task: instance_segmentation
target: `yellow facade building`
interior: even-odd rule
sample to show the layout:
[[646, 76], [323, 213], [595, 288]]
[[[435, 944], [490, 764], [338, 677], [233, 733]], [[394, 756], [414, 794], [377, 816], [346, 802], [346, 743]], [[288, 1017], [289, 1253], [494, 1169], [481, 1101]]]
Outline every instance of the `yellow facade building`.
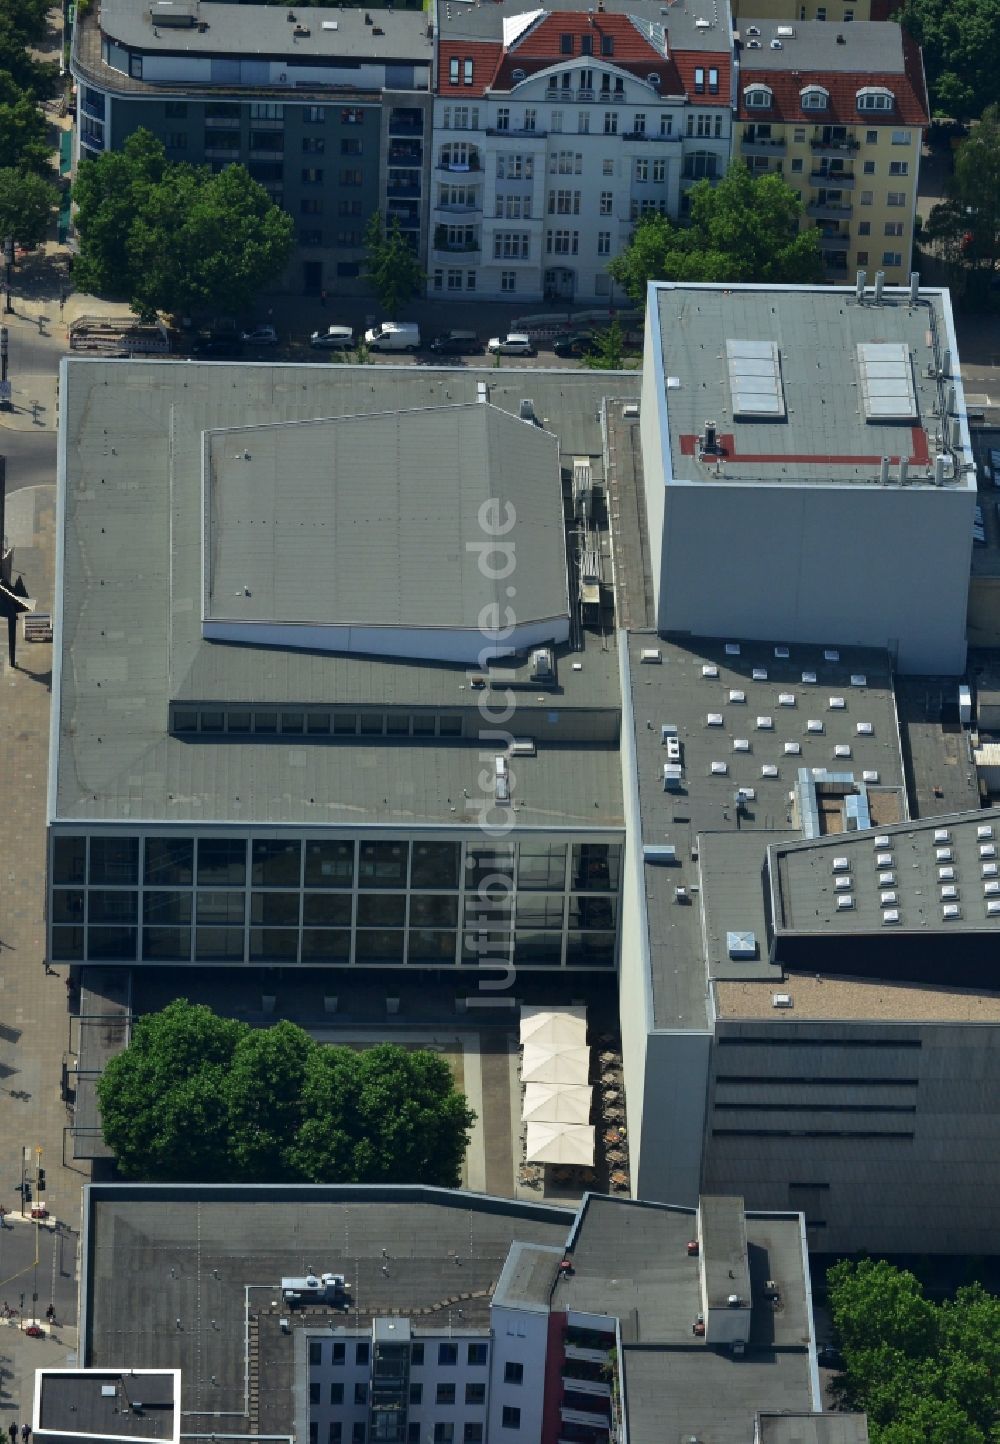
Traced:
[[886, 284], [904, 283], [910, 268], [923, 130], [930, 118], [920, 49], [897, 24], [860, 22], [843, 25], [746, 17], [737, 23], [736, 114], [732, 149], [754, 173], [778, 170], [803, 198], [804, 224], [818, 227], [827, 280], [845, 280], [858, 269], [884, 272]]

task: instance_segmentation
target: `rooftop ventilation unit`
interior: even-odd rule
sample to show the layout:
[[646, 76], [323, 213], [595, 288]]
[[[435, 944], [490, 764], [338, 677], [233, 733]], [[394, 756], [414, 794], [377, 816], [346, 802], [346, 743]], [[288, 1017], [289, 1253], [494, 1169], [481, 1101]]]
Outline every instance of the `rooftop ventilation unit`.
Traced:
[[953, 884], [948, 884], [941, 887], [940, 890], [942, 901], [950, 901], [957, 900], [959, 896], [958, 888]]
[[783, 419], [786, 415], [779, 351], [776, 343], [768, 340], [746, 340], [726, 339], [726, 350], [733, 419]]
[[796, 741], [786, 741], [783, 745], [783, 751], [785, 755], [792, 756], [797, 756], [801, 755], [801, 745]]
[[874, 728], [872, 722], [860, 721], [856, 725], [856, 731], [858, 735], [865, 736], [871, 736], [874, 732]]
[[844, 696], [834, 695], [830, 695], [828, 702], [828, 706], [830, 710], [842, 710], [846, 708], [846, 702]]
[[977, 826], [977, 839], [982, 840], [988, 840], [993, 838], [993, 829], [992, 825], [986, 824]]
[[661, 651], [657, 648], [643, 648], [640, 653], [640, 663], [645, 664], [659, 664], [661, 661]]
[[984, 883], [983, 888], [984, 896], [991, 897], [1000, 896], [1000, 881], [995, 880], [991, 880]]
[[683, 785], [683, 766], [678, 762], [668, 762], [663, 765], [663, 791], [678, 791]]
[[724, 761], [713, 761], [710, 766], [710, 775], [723, 776], [728, 775], [728, 764]]
[[761, 40], [752, 38], [747, 41], [747, 49], [758, 49], [762, 48]]
[[510, 757], [528, 757], [536, 755], [536, 742], [532, 739], [515, 739], [510, 743], [509, 750]]
[[863, 303], [865, 298], [865, 292], [867, 277], [867, 272], [864, 270], [859, 270], [856, 275], [856, 298], [859, 303]]
[[878, 873], [878, 882], [880, 886], [895, 886], [896, 882], [896, 874], [892, 871], [883, 871]]
[[758, 954], [758, 946], [755, 932], [747, 930], [727, 931], [726, 938], [727, 951], [730, 958], [740, 960], [755, 959]]
[[774, 764], [766, 763], [761, 766], [761, 776], [768, 778], [777, 778], [779, 774], [779, 768]]
[[862, 772], [862, 779], [865, 783], [872, 784], [878, 784], [880, 776], [878, 769], [867, 769]]
[[1000, 899], [991, 899], [987, 901], [986, 908], [987, 916], [995, 916], [1000, 915]]
[[890, 852], [880, 852], [876, 854], [875, 863], [876, 867], [890, 867], [894, 865], [894, 855]]
[[530, 679], [535, 683], [550, 685], [554, 683], [554, 655], [550, 648], [538, 648], [530, 653]]
[[748, 753], [750, 750], [750, 743], [748, 739], [742, 738], [733, 738], [733, 751], [736, 752]]
[[817, 674], [813, 671], [807, 671], [809, 670], [801, 672], [801, 680], [803, 684], [815, 684], [817, 680]]
[[770, 42], [770, 48], [777, 51], [783, 49], [783, 42], [777, 38], [773, 38]]
[[1000, 873], [1000, 869], [996, 863], [983, 863], [981, 866], [981, 873], [982, 877], [987, 878], [997, 877]]
[[877, 848], [887, 848], [890, 844], [890, 836], [886, 834], [877, 834], [874, 839], [874, 846]]
[[773, 993], [771, 1001], [772, 1007], [778, 1009], [789, 1009], [793, 1007], [793, 1000], [791, 995], [787, 993]]
[[768, 677], [767, 669], [762, 667], [754, 667], [752, 670], [752, 679], [755, 681], [766, 681]]
[[721, 727], [723, 724], [723, 717], [721, 713], [711, 712], [706, 715], [706, 726], [711, 727]]
[[884, 910], [882, 914], [882, 921], [884, 925], [894, 925], [900, 923], [900, 913], [898, 908], [890, 908]]
[[955, 880], [956, 872], [954, 866], [950, 865], [947, 865], [938, 867], [937, 872], [939, 882], [949, 882]]
[[951, 862], [953, 859], [953, 851], [951, 847], [945, 846], [935, 848], [935, 857], [938, 862]]
[[867, 685], [867, 679], [866, 674], [858, 673], [852, 673], [850, 680], [852, 686], [863, 687]]
[[658, 865], [671, 865], [676, 863], [677, 859], [675, 846], [668, 844], [643, 844], [643, 859], [647, 864]]
[[521, 420], [532, 422], [535, 420], [535, 414], [533, 400], [530, 398], [522, 398], [519, 402], [519, 416]]
[[776, 29], [776, 35], [785, 38], [793, 38], [795, 34], [794, 26], [788, 25], [778, 25]]
[[949, 843], [951, 840], [950, 831], [946, 828], [936, 828], [933, 834], [933, 840], [935, 844], [944, 843]]
[[949, 902], [942, 905], [942, 916], [944, 921], [957, 920], [961, 918], [961, 909], [959, 903]]
[[749, 36], [759, 36], [761, 33], [760, 27], [756, 25], [751, 24], [747, 26], [746, 33]]
[[892, 906], [898, 901], [897, 893], [892, 890], [885, 890], [880, 893], [880, 903], [884, 906]]
[[811, 734], [822, 734], [824, 731], [824, 722], [820, 719], [807, 719], [806, 731]]
[[795, 693], [783, 692], [778, 694], [778, 705], [784, 707], [795, 707]]
[[997, 854], [995, 845], [991, 843], [979, 844], [978, 852], [981, 859], [991, 859], [995, 858]]
[[150, 18], [154, 27], [183, 29], [196, 27], [198, 23], [198, 7], [197, 0], [188, 0], [188, 3], [172, 3], [172, 0], [167, 0], [167, 3], [157, 3], [150, 7]]
[[725, 645], [725, 654], [729, 656], [739, 656], [741, 653], [741, 644], [737, 642], [727, 642]]
[[766, 715], [759, 715], [756, 719], [756, 726], [757, 730], [766, 731], [773, 730], [774, 726], [773, 717]]
[[834, 748], [834, 757], [837, 759], [846, 759], [850, 758], [852, 754], [852, 750], [850, 744], [836, 744]]
[[825, 660], [831, 662], [838, 662], [840, 659], [840, 652], [836, 649], [825, 649], [823, 655]]
[[850, 871], [850, 862], [848, 856], [837, 856], [833, 858], [832, 867], [833, 874]]
[[704, 664], [701, 669], [702, 676], [708, 678], [717, 678], [719, 675], [719, 668], [714, 664]]
[[774, 646], [774, 655], [776, 659], [788, 659], [790, 654], [788, 646]]
[[836, 898], [836, 907], [837, 911], [848, 911], [854, 909], [854, 899], [853, 895], [847, 894], [842, 894]]
[[512, 71], [512, 75], [511, 77], [514, 84], [517, 84], [523, 81], [526, 77], [526, 73], [523, 69], [517, 68]]
[[635, 419], [639, 417], [640, 413], [640, 406], [639, 402], [628, 402], [623, 405], [622, 410], [623, 417], [630, 419]]
[[728, 696], [730, 703], [739, 704], [745, 704], [746, 700], [746, 695], [744, 690], [740, 689], [730, 689]]
[[919, 418], [913, 379], [912, 362], [909, 347], [904, 343], [858, 343], [856, 353], [866, 422], [880, 425], [890, 421], [905, 421], [916, 422]]
[[834, 880], [834, 888], [836, 893], [843, 893], [851, 891], [852, 887], [852, 878], [848, 875], [837, 876]]

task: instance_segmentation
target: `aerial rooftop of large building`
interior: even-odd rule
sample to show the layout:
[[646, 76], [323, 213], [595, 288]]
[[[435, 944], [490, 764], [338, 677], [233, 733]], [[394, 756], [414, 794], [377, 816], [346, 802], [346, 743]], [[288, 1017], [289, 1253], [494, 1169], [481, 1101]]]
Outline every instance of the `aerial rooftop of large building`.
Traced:
[[[523, 0], [501, 0], [497, 3], [477, 5], [463, 0], [448, 0], [439, 9], [438, 18], [442, 40], [460, 39], [501, 40], [508, 44], [541, 28], [549, 16], [573, 15], [589, 31], [608, 25], [618, 36], [621, 19], [625, 16], [637, 32], [636, 39], [659, 36], [659, 49], [663, 50], [663, 31], [667, 31], [669, 51], [681, 49], [730, 53], [731, 39], [728, 6], [691, 0], [674, 0], [667, 11], [657, 0], [605, 0], [596, 8], [587, 7], [578, 0], [547, 0], [543, 7], [533, 8]], [[622, 57], [617, 43], [612, 62]]]
[[35, 1436], [54, 1443], [84, 1439], [112, 1439], [140, 1444], [176, 1444], [180, 1436], [181, 1403], [179, 1370], [162, 1368], [147, 1369], [125, 1368], [121, 1369], [46, 1369], [38, 1371], [32, 1427]]
[[[654, 292], [659, 317], [661, 388], [665, 388], [670, 471], [676, 481], [819, 484], [900, 485], [899, 460], [907, 463], [905, 484], [921, 488], [934, 484], [934, 456], [944, 454], [943, 485], [975, 488], [975, 477], [966, 473], [963, 446], [952, 447], [948, 421], [943, 438], [941, 416], [957, 412], [950, 374], [953, 338], [947, 293], [924, 291], [912, 306], [906, 289], [886, 290], [877, 305], [869, 287], [866, 304], [859, 304], [852, 288], [660, 287]], [[888, 475], [882, 476], [882, 458], [888, 458]]]
[[[463, 603], [443, 582], [449, 567], [454, 589], [465, 585], [463, 547], [512, 543], [509, 535], [486, 532], [471, 500], [457, 529], [458, 488], [481, 497], [487, 470], [512, 486], [527, 522], [513, 545], [514, 573], [499, 584], [522, 591], [530, 614], [567, 601], [567, 564], [557, 531], [564, 473], [572, 476], [574, 457], [586, 457], [603, 485], [601, 398], [635, 394], [632, 377], [538, 372], [512, 379], [494, 371], [72, 360], [62, 381], [58, 591], [61, 597], [54, 689], [50, 816], [70, 819], [310, 822], [462, 822], [481, 788], [477, 739], [511, 693], [517, 698], [516, 734], [561, 743], [519, 759], [513, 804], [520, 821], [544, 826], [621, 825], [621, 782], [616, 749], [620, 697], [616, 653], [601, 624], [582, 626], [579, 593], [573, 587], [571, 641], [552, 648], [552, 672], [543, 677], [525, 653], [484, 674], [466, 661], [336, 654], [290, 648], [261, 632], [261, 646], [206, 640], [202, 630], [204, 436], [215, 432], [223, 485], [247, 501], [241, 477], [252, 472], [260, 489], [244, 512], [224, 504], [223, 569], [229, 605], [308, 613], [311, 583], [326, 610], [351, 606], [337, 576], [326, 573], [303, 511], [331, 468], [329, 453], [311, 442], [286, 467], [281, 448], [304, 445], [324, 429], [288, 423], [405, 411], [417, 431], [436, 434], [400, 454], [397, 420], [371, 422], [391, 442], [382, 507], [409, 485], [444, 513], [444, 492], [455, 496], [446, 536], [414, 537], [346, 511], [325, 513], [351, 534], [332, 538], [332, 552], [357, 579], [358, 594], [381, 619], [418, 613], [458, 619]], [[295, 503], [284, 526], [290, 559], [276, 569], [272, 511], [279, 476]], [[272, 547], [241, 540], [258, 522], [271, 527]], [[352, 559], [352, 540], [365, 539], [370, 567], [359, 571]], [[453, 461], [437, 475], [428, 451], [437, 443]], [[337, 476], [355, 495], [356, 480], [344, 452]], [[519, 419], [527, 388], [539, 425]], [[253, 445], [232, 445], [236, 428], [253, 427]], [[256, 468], [262, 448], [273, 449], [269, 475]], [[366, 495], [381, 475], [374, 463], [366, 471]], [[504, 571], [508, 552], [490, 559], [492, 570]], [[476, 402], [482, 384], [492, 405]], [[512, 461], [531, 472], [511, 476]]]

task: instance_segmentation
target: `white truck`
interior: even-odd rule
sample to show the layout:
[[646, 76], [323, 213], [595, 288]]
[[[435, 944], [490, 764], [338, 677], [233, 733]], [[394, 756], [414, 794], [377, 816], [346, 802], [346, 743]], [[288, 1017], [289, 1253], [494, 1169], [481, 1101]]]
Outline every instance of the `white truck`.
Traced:
[[419, 326], [414, 323], [404, 323], [385, 321], [365, 332], [365, 342], [371, 350], [386, 352], [394, 351], [415, 352], [421, 345]]

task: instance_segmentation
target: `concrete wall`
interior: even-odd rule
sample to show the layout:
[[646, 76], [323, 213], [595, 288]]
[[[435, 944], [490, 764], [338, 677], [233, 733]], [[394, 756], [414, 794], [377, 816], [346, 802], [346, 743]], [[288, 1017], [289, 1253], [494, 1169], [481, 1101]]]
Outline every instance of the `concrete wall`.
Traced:
[[[548, 1313], [494, 1306], [491, 1311], [493, 1346], [490, 1380], [487, 1440], [507, 1441], [511, 1444], [533, 1444], [541, 1438], [549, 1318]], [[507, 1362], [522, 1365], [523, 1375], [520, 1383], [505, 1381]], [[508, 1414], [508, 1424], [503, 1423], [505, 1407], [519, 1410], [519, 1425], [515, 1426]]]
[[667, 410], [664, 404], [665, 380], [660, 332], [659, 309], [652, 286], [647, 297], [644, 335], [640, 427], [651, 573], [656, 611], [659, 616], [661, 603], [663, 534], [666, 481], [670, 473], [670, 454]]
[[667, 487], [658, 617], [660, 630], [726, 637], [736, 632], [745, 639], [889, 647], [902, 673], [958, 674], [965, 668], [965, 627], [975, 494], [968, 488], [808, 486], [787, 484], [674, 484]]
[[785, 1019], [780, 1023], [723, 1023], [714, 1052], [704, 1180], [705, 1191], [742, 1193], [748, 1208], [794, 1208], [805, 1212], [810, 1248], [819, 1252], [926, 1253], [973, 1254], [995, 1252], [1000, 1222], [1000, 1114], [995, 1107], [1000, 1078], [1000, 1024], [812, 1023]]

